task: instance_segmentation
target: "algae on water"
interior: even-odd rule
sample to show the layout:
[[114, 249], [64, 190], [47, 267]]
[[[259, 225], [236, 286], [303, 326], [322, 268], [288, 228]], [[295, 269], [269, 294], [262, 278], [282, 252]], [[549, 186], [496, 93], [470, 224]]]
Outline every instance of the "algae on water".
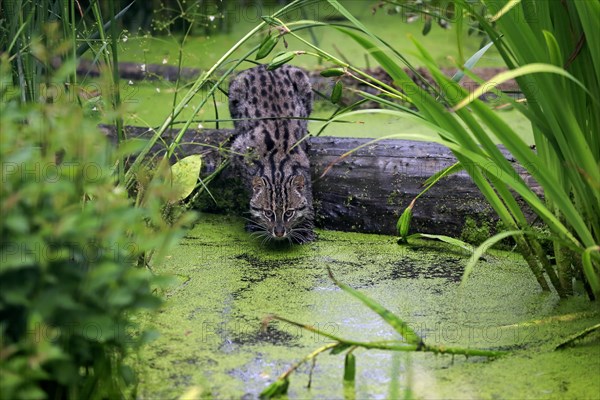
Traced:
[[[390, 382], [395, 381], [400, 394], [409, 391], [417, 398], [594, 398], [600, 391], [600, 338], [592, 334], [577, 346], [553, 352], [560, 340], [600, 321], [600, 309], [580, 296], [559, 304], [557, 296], [541, 292], [525, 263], [515, 253], [495, 252], [478, 264], [465, 286], [459, 289], [459, 282], [469, 255], [439, 243], [419, 242], [412, 246], [398, 246], [393, 237], [386, 236], [320, 231], [317, 242], [301, 246], [286, 245], [262, 247], [244, 231], [242, 219], [204, 214], [197, 225], [155, 272], [176, 275], [178, 283], [165, 294], [166, 305], [161, 312], [146, 318], [146, 323], [154, 326], [162, 335], [140, 352], [138, 367], [142, 377], [137, 395], [141, 398], [175, 398], [191, 390], [215, 398], [256, 398], [262, 390], [293, 363], [328, 341], [324, 338], [279, 322], [272, 322], [266, 331], [261, 331], [261, 320], [268, 314], [275, 313], [338, 335], [359, 340], [397, 339], [393, 330], [376, 315], [355, 299], [339, 290], [327, 277], [327, 267], [331, 268], [338, 279], [368, 295], [412, 325], [429, 343], [465, 347], [513, 350], [511, 355], [492, 361], [481, 358], [452, 357], [418, 353], [396, 356], [388, 352], [356, 350], [357, 369], [356, 384], [357, 398], [388, 398]], [[344, 356], [323, 354], [318, 357], [310, 389], [306, 388], [310, 366], [305, 366], [291, 376], [289, 398], [341, 398], [345, 394], [342, 381]]]

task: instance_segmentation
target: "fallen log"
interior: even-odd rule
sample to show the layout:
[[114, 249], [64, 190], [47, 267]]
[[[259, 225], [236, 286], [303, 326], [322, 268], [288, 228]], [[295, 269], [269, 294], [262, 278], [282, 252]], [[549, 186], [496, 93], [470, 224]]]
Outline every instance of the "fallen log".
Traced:
[[[121, 62], [117, 65], [120, 79], [135, 80], [152, 80], [150, 81], [159, 80], [176, 81], [177, 79], [190, 80], [196, 79], [200, 74], [200, 70], [195, 68], [179, 67], [175, 65], [159, 64], [145, 64], [133, 62]], [[76, 70], [78, 75], [83, 76], [96, 77], [100, 76], [101, 72], [100, 66], [90, 60], [81, 58]], [[58, 60], [54, 65], [59, 65]]]
[[[397, 219], [404, 209], [423, 188], [422, 184], [428, 177], [457, 161], [449, 150], [442, 146], [434, 143], [397, 140], [384, 140], [364, 147], [340, 161], [341, 155], [368, 142], [368, 139], [326, 137], [314, 137], [309, 139], [313, 182], [314, 200], [317, 226], [326, 229], [395, 235]], [[493, 230], [498, 218], [469, 176], [464, 170], [442, 180], [416, 202], [411, 228], [413, 232], [440, 234], [460, 237], [468, 217], [478, 224], [488, 224]], [[210, 175], [227, 157], [226, 147], [233, 132], [229, 130], [189, 129], [185, 134], [181, 144], [174, 155], [172, 160], [192, 154], [203, 154], [203, 177]], [[243, 213], [248, 210], [240, 180], [227, 168], [208, 187], [216, 200], [216, 204], [208, 195], [202, 195], [196, 205], [201, 210], [215, 212]], [[126, 127], [126, 137], [151, 138], [153, 131], [141, 127]], [[518, 164], [515, 169], [538, 194], [542, 191], [537, 184]], [[163, 155], [165, 150], [164, 144], [156, 144], [150, 154]], [[519, 200], [529, 221], [534, 220], [535, 216], [523, 202]], [[163, 139], [168, 144], [178, 130], [165, 132]], [[102, 126], [103, 130], [115, 140], [114, 127]], [[507, 151], [503, 151], [508, 160], [515, 162]], [[327, 168], [327, 174], [321, 176]]]

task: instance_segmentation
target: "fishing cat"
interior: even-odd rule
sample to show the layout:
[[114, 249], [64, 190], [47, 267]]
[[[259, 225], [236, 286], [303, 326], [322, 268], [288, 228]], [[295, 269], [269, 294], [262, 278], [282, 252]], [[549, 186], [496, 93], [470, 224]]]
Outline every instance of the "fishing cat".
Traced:
[[307, 118], [311, 112], [313, 98], [309, 79], [303, 70], [289, 65], [284, 65], [270, 72], [264, 65], [243, 71], [231, 82], [229, 90], [229, 107], [235, 126], [236, 135], [232, 145], [233, 164], [242, 177], [250, 194], [249, 208], [251, 218], [248, 227], [267, 240], [288, 240], [295, 243], [304, 243], [314, 240], [313, 223], [314, 218], [310, 169], [306, 141], [301, 141], [307, 133], [307, 119], [293, 119], [288, 117]]

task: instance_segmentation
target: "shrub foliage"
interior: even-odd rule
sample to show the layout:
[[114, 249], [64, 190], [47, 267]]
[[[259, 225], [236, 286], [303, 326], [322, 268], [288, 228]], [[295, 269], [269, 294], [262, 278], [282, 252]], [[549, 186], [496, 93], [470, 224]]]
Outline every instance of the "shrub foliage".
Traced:
[[2, 61], [2, 89], [0, 103], [1, 157], [2, 163], [0, 198], [3, 217], [0, 221], [0, 398], [7, 399], [59, 398], [119, 398], [134, 387], [134, 375], [124, 362], [125, 356], [146, 340], [149, 333], [136, 327], [131, 317], [133, 312], [143, 309], [156, 309], [161, 301], [152, 288], [159, 287], [165, 280], [153, 276], [146, 266], [147, 255], [162, 253], [181, 235], [183, 219], [171, 226], [163, 221], [162, 211], [171, 194], [165, 184], [148, 184], [143, 201], [135, 206], [125, 190], [116, 182], [115, 173], [117, 155], [107, 140], [77, 104], [63, 102], [19, 103], [17, 90], [11, 91], [7, 63], [5, 57]]

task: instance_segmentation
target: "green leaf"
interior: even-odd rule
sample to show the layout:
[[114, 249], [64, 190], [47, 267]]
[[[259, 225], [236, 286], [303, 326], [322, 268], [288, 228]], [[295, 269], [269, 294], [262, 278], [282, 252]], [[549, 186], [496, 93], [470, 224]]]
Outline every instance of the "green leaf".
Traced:
[[202, 164], [202, 160], [200, 155], [197, 154], [188, 156], [180, 160], [171, 167], [173, 191], [174, 189], [177, 199], [182, 200], [191, 194], [195, 187], [200, 174]]
[[341, 353], [351, 347], [352, 347], [352, 345], [347, 343], [340, 343], [331, 349], [330, 354], [332, 355], [336, 355]]
[[[382, 94], [378, 95], [374, 95], [364, 91], [358, 90], [355, 92], [365, 99], [371, 100], [379, 104], [393, 109], [405, 111], [407, 113], [420, 117], [416, 111], [411, 109], [396, 102], [391, 101], [384, 98]], [[356, 108], [354, 107], [349, 109]]]
[[417, 234], [410, 235], [407, 239], [423, 238], [430, 239], [438, 240], [446, 243], [463, 249], [470, 253], [474, 252], [473, 251], [473, 247], [467, 243], [458, 239], [454, 238], [444, 235], [440, 235], [421, 233], [415, 233]]
[[52, 362], [53, 370], [56, 371], [54, 376], [58, 382], [64, 385], [68, 385], [72, 381], [73, 377], [78, 375], [77, 369], [73, 363], [67, 358]]
[[473, 269], [475, 265], [478, 261], [488, 250], [491, 247], [498, 242], [510, 236], [521, 235], [525, 232], [522, 231], [504, 231], [506, 232], [501, 232], [484, 241], [481, 245], [476, 248], [471, 257], [465, 268], [462, 279], [461, 286], [467, 280]]
[[490, 22], [492, 22], [496, 21], [500, 18], [505, 14], [509, 12], [510, 10], [521, 2], [521, 0], [509, 0], [503, 7], [500, 11], [498, 11], [495, 15], [491, 17]]
[[136, 373], [134, 369], [131, 366], [127, 365], [121, 365], [120, 368], [121, 375], [124, 380], [126, 385], [131, 385], [135, 384], [136, 380]]
[[296, 52], [285, 52], [278, 54], [271, 62], [271, 63], [267, 65], [267, 70], [274, 70], [285, 64], [290, 61], [296, 56]]
[[279, 21], [276, 19], [270, 16], [266, 15], [262, 16], [260, 18], [268, 24], [274, 26], [279, 26], [281, 25]]
[[159, 307], [162, 303], [161, 299], [155, 296], [148, 294], [144, 295], [140, 295], [136, 298], [135, 302], [130, 305], [131, 308], [138, 308], [155, 309]]
[[343, 85], [341, 81], [337, 81], [334, 86], [332, 90], [331, 97], [331, 102], [335, 104], [336, 104], [340, 101], [342, 93], [343, 87]]
[[397, 230], [402, 242], [406, 242], [407, 237], [413, 215], [412, 209], [414, 205], [414, 200], [404, 211], [400, 217], [397, 222]]
[[122, 267], [114, 262], [103, 262], [94, 268], [86, 275], [85, 284], [85, 290], [90, 292], [102, 290], [107, 286], [118, 280], [122, 272]]
[[18, 305], [27, 307], [31, 307], [32, 299], [31, 293], [33, 292], [31, 283], [12, 287], [11, 286], [10, 290], [3, 290], [2, 299], [4, 304]]
[[141, 344], [146, 344], [156, 340], [160, 337], [160, 332], [157, 330], [152, 329], [148, 329], [144, 331], [140, 337], [139, 340]]
[[330, 68], [324, 70], [320, 72], [320, 75], [324, 77], [336, 77], [341, 76], [345, 74], [345, 69], [343, 68]]
[[[495, 42], [490, 42], [487, 44], [470, 57], [465, 63], [464, 66], [465, 69], [472, 69], [474, 66], [494, 43]], [[452, 81], [459, 83], [465, 75], [464, 70], [459, 70], [451, 77]]]
[[287, 394], [288, 389], [289, 385], [289, 381], [287, 377], [282, 379], [278, 379], [261, 392], [259, 398], [262, 399], [270, 399], [279, 396]]
[[270, 32], [265, 38], [261, 44], [257, 52], [255, 60], [259, 60], [269, 55], [274, 48], [278, 42], [279, 38], [277, 35], [272, 35]]
[[147, 140], [142, 139], [138, 138], [134, 138], [130, 139], [127, 139], [119, 143], [117, 151], [115, 155], [117, 157], [124, 157], [130, 155], [136, 154], [142, 151], [147, 144]]
[[600, 298], [600, 272], [598, 268], [594, 268], [593, 262], [591, 258], [591, 252], [600, 252], [600, 246], [593, 246], [587, 248], [584, 252], [582, 256], [582, 261], [584, 273], [587, 280], [593, 292], [596, 297], [596, 299]]
[[[428, 178], [424, 184], [428, 186], [416, 196], [405, 210], [397, 222], [397, 230], [400, 237], [398, 244], [407, 243], [407, 237], [413, 214], [412, 210], [414, 207], [416, 200], [430, 189], [437, 182], [444, 177], [463, 169], [462, 164], [459, 162], [447, 167]], [[451, 238], [444, 237], [444, 239], [448, 239], [457, 240]]]
[[5, 216], [4, 224], [8, 229], [14, 233], [23, 235], [28, 233], [30, 228], [29, 221], [24, 214], [11, 213]]
[[104, 343], [114, 338], [117, 333], [117, 323], [111, 316], [103, 314], [98, 314], [96, 315], [90, 315], [82, 321], [82, 325], [85, 329], [81, 331], [81, 334], [85, 334], [88, 341], [98, 341], [96, 342]]
[[128, 287], [120, 287], [115, 290], [111, 292], [108, 297], [108, 304], [115, 307], [123, 307], [128, 305], [132, 302], [134, 298], [134, 294], [132, 290]]
[[544, 30], [543, 32], [546, 42], [548, 49], [549, 56], [553, 64], [557, 66], [561, 66], [563, 61], [563, 56], [562, 56], [560, 47], [555, 37], [551, 32]]
[[588, 90], [583, 84], [572, 75], [564, 69], [553, 65], [540, 63], [533, 63], [515, 69], [506, 71], [498, 74], [493, 77], [478, 88], [471, 94], [456, 105], [452, 110], [455, 111], [459, 110], [480, 97], [482, 95], [494, 89], [499, 85], [507, 81], [524, 75], [536, 73], [552, 73], [561, 75], [573, 81], [588, 93], [595, 102], [598, 103], [598, 101]]
[[351, 287], [336, 280], [330, 269], [329, 273], [331, 278], [338, 287], [359, 300], [368, 307], [375, 312], [410, 344], [421, 346], [424, 344], [422, 338], [406, 323], [384, 307], [360, 292], [352, 288]]
[[423, 36], [425, 36], [430, 32], [432, 25], [432, 19], [430, 18], [426, 18], [423, 28], [422, 33]]
[[[21, 386], [18, 391], [18, 398], [33, 400], [40, 399], [46, 399], [48, 394], [38, 387], [32, 384], [26, 385], [19, 385]], [[4, 374], [3, 379], [4, 381]]]
[[353, 353], [349, 352], [350, 353], [347, 353], [345, 357], [344, 368], [344, 375], [343, 380], [346, 382], [353, 382], [355, 381], [356, 369], [356, 361], [355, 357]]
[[459, 162], [457, 162], [437, 172], [433, 175], [428, 178], [423, 184], [425, 186], [429, 186], [434, 184], [445, 177], [451, 175], [460, 171], [464, 169], [464, 166]]

